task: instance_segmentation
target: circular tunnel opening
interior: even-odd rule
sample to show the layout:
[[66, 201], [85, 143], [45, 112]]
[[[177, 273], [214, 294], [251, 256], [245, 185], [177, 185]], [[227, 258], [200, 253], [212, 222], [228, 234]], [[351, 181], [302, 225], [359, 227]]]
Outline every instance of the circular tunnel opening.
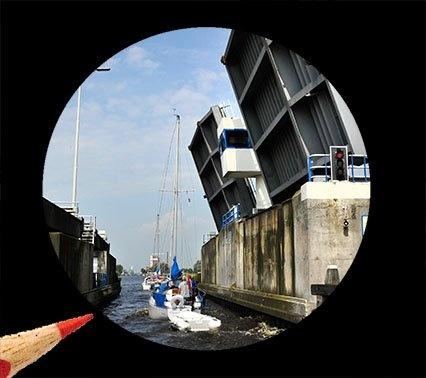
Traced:
[[[43, 190], [46, 221], [53, 247], [67, 275], [85, 298], [121, 327], [146, 339], [168, 346], [189, 349], [228, 349], [252, 344], [282, 333], [293, 324], [300, 322], [331, 295], [350, 267], [363, 237], [368, 217], [370, 193], [370, 176], [367, 153], [356, 121], [342, 97], [325, 76], [295, 52], [269, 39], [242, 31], [217, 28], [192, 28], [163, 33], [129, 46], [98, 67], [81, 85], [65, 107], [52, 136], [45, 164]], [[186, 299], [175, 304], [175, 295]]]

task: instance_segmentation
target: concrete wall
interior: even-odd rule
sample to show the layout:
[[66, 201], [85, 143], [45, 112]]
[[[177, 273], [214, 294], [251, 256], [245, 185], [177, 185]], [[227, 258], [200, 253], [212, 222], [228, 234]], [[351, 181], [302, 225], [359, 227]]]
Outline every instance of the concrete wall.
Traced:
[[202, 248], [201, 275], [203, 282], [210, 284], [216, 284], [216, 252], [217, 248], [216, 246], [218, 239], [216, 237], [209, 240]]
[[83, 230], [84, 225], [82, 220], [75, 217], [63, 209], [44, 198], [43, 199], [43, 209], [47, 227], [50, 231], [57, 232], [61, 232], [65, 234], [73, 236], [77, 238], [81, 237]]
[[61, 264], [68, 275], [80, 292], [84, 293], [90, 291], [93, 286], [93, 245], [87, 242], [81, 241], [74, 237], [57, 232], [51, 232], [50, 236], [53, 246]]
[[97, 266], [96, 273], [106, 273], [108, 272], [107, 268], [108, 264], [108, 251], [99, 251], [95, 250], [94, 253], [94, 257], [97, 257]]
[[116, 271], [116, 261], [115, 257], [109, 254], [108, 255], [107, 270], [108, 276], [108, 280], [109, 284], [112, 284], [118, 281], [118, 277]]
[[96, 229], [95, 237], [94, 241], [95, 249], [105, 251], [110, 251], [110, 244], [101, 237], [98, 234]]
[[119, 280], [115, 282], [107, 285], [99, 289], [99, 288], [94, 289], [84, 294], [87, 300], [95, 306], [100, 305], [111, 300], [120, 294], [121, 288], [121, 284]]
[[242, 289], [253, 290], [274, 294], [293, 295], [294, 287], [293, 267], [294, 263], [292, 207], [291, 202], [287, 202], [251, 217], [242, 222], [233, 223], [221, 231], [218, 235], [203, 246], [202, 253], [202, 271], [203, 283], [215, 284], [225, 287], [234, 287]]
[[[43, 204], [47, 227], [54, 249], [63, 268], [79, 291], [84, 294], [89, 301], [95, 305], [115, 296], [121, 291], [120, 282], [116, 273], [116, 260], [113, 256], [109, 254], [110, 246], [96, 231], [94, 244], [80, 240], [83, 229], [83, 221], [77, 218], [63, 209], [43, 198]], [[108, 275], [107, 287], [100, 289], [96, 287], [95, 277], [94, 272]]]
[[[202, 286], [211, 294], [262, 311], [294, 321], [306, 316], [316, 305], [316, 297], [311, 295], [311, 284], [324, 284], [328, 264], [337, 266], [341, 280], [345, 275], [356, 254], [362, 238], [362, 226], [361, 217], [368, 214], [369, 200], [365, 198], [369, 184], [361, 183], [342, 183], [342, 190], [355, 198], [327, 198], [320, 183], [307, 183], [292, 199], [258, 214], [234, 223], [221, 230], [219, 234], [202, 247]], [[329, 190], [329, 197], [334, 197], [334, 191]], [[349, 224], [344, 227], [345, 219]]]
[[[337, 265], [340, 279], [346, 274], [356, 254], [362, 239], [362, 224], [361, 219], [362, 215], [368, 215], [369, 199], [318, 199], [308, 198], [302, 201], [300, 191], [294, 195], [292, 202], [293, 208], [296, 215], [294, 219], [294, 247], [297, 252], [295, 256], [295, 295], [313, 302], [317, 299], [310, 294], [310, 284], [324, 284], [327, 265]], [[345, 219], [348, 223], [348, 227], [344, 227]]]

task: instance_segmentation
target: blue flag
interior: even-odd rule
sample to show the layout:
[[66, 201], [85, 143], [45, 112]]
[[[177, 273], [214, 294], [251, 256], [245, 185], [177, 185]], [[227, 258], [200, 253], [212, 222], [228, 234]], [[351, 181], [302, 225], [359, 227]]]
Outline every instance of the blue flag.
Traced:
[[173, 263], [171, 269], [171, 278], [173, 282], [181, 276], [181, 271], [176, 260], [176, 256], [174, 256], [173, 259]]

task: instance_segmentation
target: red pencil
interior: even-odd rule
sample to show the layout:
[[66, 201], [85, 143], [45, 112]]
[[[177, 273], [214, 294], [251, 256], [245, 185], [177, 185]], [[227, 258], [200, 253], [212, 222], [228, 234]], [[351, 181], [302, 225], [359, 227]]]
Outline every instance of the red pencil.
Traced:
[[93, 318], [93, 314], [86, 315], [74, 318], [31, 330], [11, 335], [4, 336], [0, 338], [0, 378], [10, 378], [20, 370], [34, 362], [53, 348], [62, 340], [71, 333], [83, 326]]

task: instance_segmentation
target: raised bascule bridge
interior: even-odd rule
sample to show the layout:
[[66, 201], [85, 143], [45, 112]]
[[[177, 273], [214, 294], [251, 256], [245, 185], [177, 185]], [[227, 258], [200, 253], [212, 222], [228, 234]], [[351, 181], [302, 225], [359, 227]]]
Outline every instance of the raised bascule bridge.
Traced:
[[226, 67], [243, 119], [228, 117], [223, 107], [214, 104], [198, 123], [191, 143], [189, 147], [217, 228], [217, 234], [202, 246], [202, 286], [209, 295], [293, 322], [302, 320], [329, 295], [348, 270], [359, 247], [367, 221], [370, 196], [370, 176], [368, 160], [359, 129], [349, 109], [335, 88], [314, 66], [292, 51], [268, 39], [238, 31], [232, 31], [224, 54], [221, 61]]

